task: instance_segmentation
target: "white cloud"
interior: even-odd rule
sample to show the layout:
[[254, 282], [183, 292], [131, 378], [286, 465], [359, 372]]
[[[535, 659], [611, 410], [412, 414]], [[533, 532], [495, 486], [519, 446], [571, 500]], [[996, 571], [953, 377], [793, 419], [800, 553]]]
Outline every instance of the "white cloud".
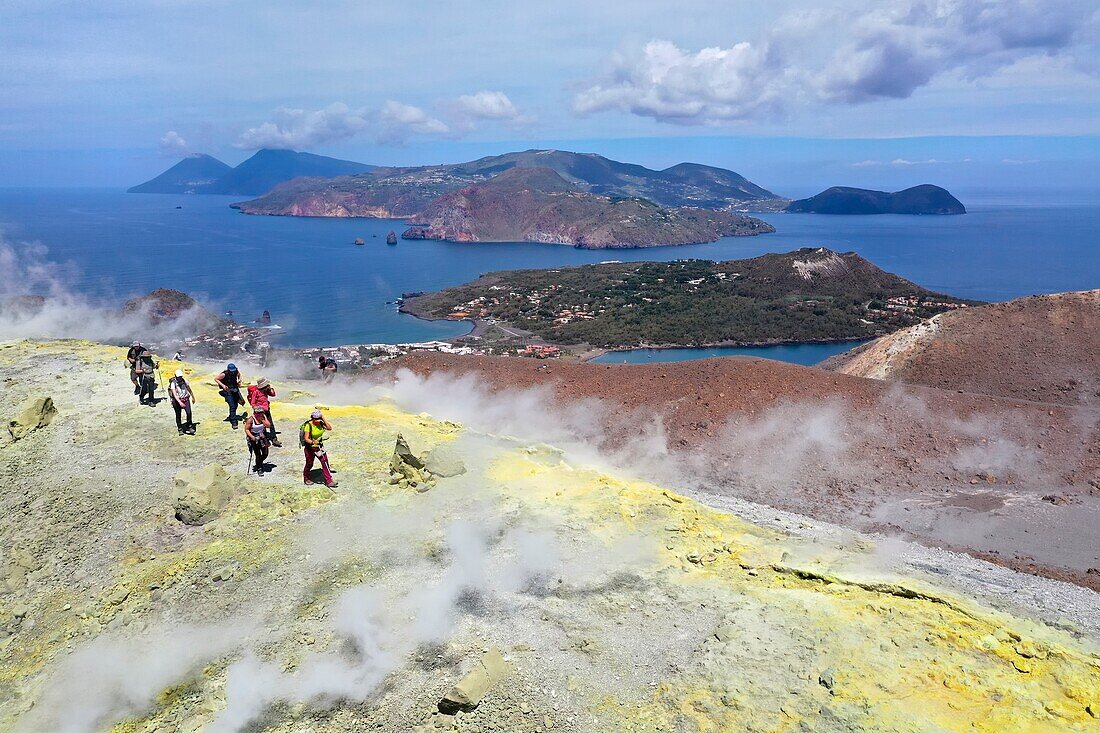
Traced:
[[449, 126], [440, 120], [430, 116], [422, 108], [390, 100], [383, 105], [379, 117], [380, 128], [378, 136], [381, 141], [399, 142], [413, 134], [428, 135], [440, 135], [447, 134], [450, 130]]
[[191, 151], [186, 141], [175, 130], [170, 130], [161, 137], [158, 143], [158, 151], [160, 155], [167, 157], [177, 157], [190, 155]]
[[850, 164], [855, 168], [886, 166], [901, 167], [928, 165], [932, 165], [949, 164], [955, 162], [970, 162], [968, 158], [961, 161], [951, 161], [932, 158], [921, 160], [915, 160], [903, 158], [896, 158], [888, 161], [884, 160], [869, 159]]
[[247, 130], [242, 134], [235, 147], [248, 150], [263, 148], [292, 149], [306, 149], [351, 138], [369, 128], [369, 114], [366, 109], [352, 110], [344, 103], [335, 103], [325, 108], [313, 111], [293, 108], [278, 108], [273, 120]]
[[488, 120], [516, 120], [521, 116], [511, 99], [504, 93], [499, 91], [481, 91], [474, 94], [460, 96], [457, 101], [457, 107], [460, 112], [472, 118]]
[[[938, 77], [950, 75], [965, 81], [989, 76], [1026, 58], [1071, 56], [1085, 48], [1096, 18], [1095, 0], [908, 0], [841, 11], [806, 13], [788, 16], [760, 37], [724, 48], [714, 47], [692, 52], [666, 40], [653, 40], [641, 48], [614, 56], [609, 71], [575, 96], [573, 107], [579, 115], [615, 109], [678, 124], [715, 123], [778, 116], [801, 103], [850, 104], [908, 97]], [[822, 42], [830, 38], [843, 38], [839, 45]]]

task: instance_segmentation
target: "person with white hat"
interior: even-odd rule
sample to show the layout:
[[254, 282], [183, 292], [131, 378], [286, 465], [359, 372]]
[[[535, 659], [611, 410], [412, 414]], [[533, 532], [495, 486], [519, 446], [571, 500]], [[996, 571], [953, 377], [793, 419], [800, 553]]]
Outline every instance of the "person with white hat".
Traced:
[[266, 377], [260, 377], [255, 385], [249, 385], [247, 392], [247, 399], [255, 414], [259, 414], [264, 418], [267, 429], [266, 437], [271, 444], [276, 447], [283, 447], [278, 439], [270, 409], [270, 398], [275, 397], [276, 393], [274, 388]]
[[[192, 418], [192, 405], [196, 400], [192, 389], [186, 381], [182, 370], [176, 370], [173, 377], [169, 380], [168, 391], [175, 414], [175, 418], [179, 435], [187, 434], [194, 435], [196, 431]], [[181, 414], [186, 413], [186, 424], [181, 421]]]

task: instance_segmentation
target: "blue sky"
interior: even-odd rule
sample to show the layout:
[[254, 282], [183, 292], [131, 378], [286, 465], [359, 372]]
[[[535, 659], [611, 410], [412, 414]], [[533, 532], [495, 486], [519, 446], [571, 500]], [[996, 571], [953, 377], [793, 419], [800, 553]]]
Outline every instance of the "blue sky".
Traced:
[[774, 188], [850, 183], [890, 185], [927, 180], [977, 185], [1023, 179], [1053, 187], [1096, 186], [1100, 146], [1100, 6], [1093, 0], [850, 0], [772, 3], [633, 0], [628, 4], [569, 0], [554, 2], [276, 2], [192, 0], [119, 1], [5, 0], [0, 33], [0, 185], [124, 185], [148, 177], [189, 152], [208, 152], [234, 164], [263, 146], [291, 147], [383, 164], [455, 161], [508, 149], [550, 146], [594, 151], [655, 166], [691, 159], [731, 167]]

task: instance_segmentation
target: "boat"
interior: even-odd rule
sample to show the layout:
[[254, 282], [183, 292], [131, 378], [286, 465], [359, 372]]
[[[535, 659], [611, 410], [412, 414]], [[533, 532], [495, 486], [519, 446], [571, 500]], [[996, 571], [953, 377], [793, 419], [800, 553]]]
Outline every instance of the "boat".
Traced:
[[354, 244], [358, 246], [362, 246], [365, 245], [365, 240], [362, 238], [357, 238], [354, 240]]
[[387, 235], [386, 241], [388, 245], [397, 245], [397, 236], [395, 231], [391, 230]]

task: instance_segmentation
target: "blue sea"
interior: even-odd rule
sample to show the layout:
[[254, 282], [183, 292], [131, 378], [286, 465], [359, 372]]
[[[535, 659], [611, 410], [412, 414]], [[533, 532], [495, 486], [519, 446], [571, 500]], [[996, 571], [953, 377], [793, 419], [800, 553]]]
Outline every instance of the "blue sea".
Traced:
[[[468, 330], [468, 324], [424, 321], [398, 313], [393, 301], [405, 292], [432, 290], [462, 283], [490, 270], [555, 267], [614, 260], [734, 259], [808, 246], [857, 251], [880, 266], [936, 291], [982, 300], [1003, 300], [1026, 295], [1100, 287], [1100, 205], [1090, 196], [961, 193], [970, 213], [954, 217], [830, 216], [779, 213], [760, 215], [777, 227], [777, 233], [681, 247], [593, 251], [543, 244], [472, 244], [401, 240], [397, 246], [385, 245], [386, 233], [404, 229], [403, 222], [371, 219], [318, 219], [248, 216], [228, 207], [238, 197], [129, 194], [114, 190], [76, 189], [0, 189], [0, 228], [9, 245], [35, 241], [47, 247], [50, 260], [71, 264], [73, 289], [112, 304], [160, 286], [187, 291], [221, 312], [230, 311], [241, 322], [253, 319], [266, 309], [284, 329], [281, 344], [291, 346], [424, 340], [456, 336]], [[353, 246], [357, 237], [365, 238], [367, 246]]]

